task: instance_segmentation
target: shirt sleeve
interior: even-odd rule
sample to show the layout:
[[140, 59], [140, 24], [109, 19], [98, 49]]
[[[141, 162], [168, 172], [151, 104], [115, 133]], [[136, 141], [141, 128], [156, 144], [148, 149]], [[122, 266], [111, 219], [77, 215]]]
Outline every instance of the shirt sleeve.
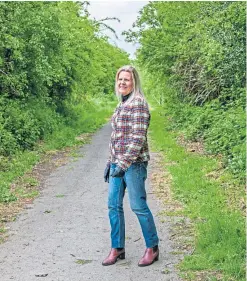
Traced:
[[145, 142], [147, 137], [147, 132], [149, 125], [150, 119], [150, 115], [147, 103], [144, 99], [135, 99], [132, 108], [131, 116], [132, 130], [132, 131], [127, 150], [119, 159], [118, 164], [122, 169], [126, 171], [132, 163], [136, 161]]

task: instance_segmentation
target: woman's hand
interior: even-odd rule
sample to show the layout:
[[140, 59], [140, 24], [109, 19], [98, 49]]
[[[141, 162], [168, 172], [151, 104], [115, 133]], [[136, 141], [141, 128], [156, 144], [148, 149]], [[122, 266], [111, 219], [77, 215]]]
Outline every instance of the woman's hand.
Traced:
[[113, 172], [111, 174], [112, 177], [123, 177], [125, 173], [125, 172], [122, 168], [121, 169], [118, 165]]

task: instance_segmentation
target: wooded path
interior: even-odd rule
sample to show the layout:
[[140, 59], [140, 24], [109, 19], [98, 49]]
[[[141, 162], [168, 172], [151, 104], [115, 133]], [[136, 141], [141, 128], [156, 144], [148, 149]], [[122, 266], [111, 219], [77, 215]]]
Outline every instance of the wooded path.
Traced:
[[[48, 176], [40, 196], [34, 200], [33, 204], [19, 215], [16, 221], [10, 224], [9, 237], [7, 241], [0, 246], [0, 263], [1, 281], [15, 280], [22, 281], [47, 280], [52, 281], [80, 281], [84, 280], [103, 281], [111, 281], [144, 280], [155, 281], [162, 280], [176, 281], [180, 280], [173, 266], [178, 262], [178, 256], [170, 254], [174, 250], [169, 239], [169, 222], [161, 222], [158, 214], [162, 209], [162, 205], [148, 187], [149, 181], [147, 181], [148, 201], [156, 222], [160, 239], [160, 260], [149, 267], [141, 268], [137, 266], [138, 262], [145, 250], [145, 245], [137, 219], [130, 209], [127, 195], [125, 199], [126, 236], [126, 259], [106, 268], [101, 265], [102, 260], [107, 256], [110, 249], [110, 229], [108, 220], [107, 199], [107, 185], [103, 180], [103, 173], [108, 153], [108, 145], [111, 129], [108, 123], [94, 135], [90, 144], [85, 145], [79, 150], [79, 159], [73, 159], [67, 164], [58, 168]], [[149, 175], [151, 171], [151, 165], [149, 165]]]

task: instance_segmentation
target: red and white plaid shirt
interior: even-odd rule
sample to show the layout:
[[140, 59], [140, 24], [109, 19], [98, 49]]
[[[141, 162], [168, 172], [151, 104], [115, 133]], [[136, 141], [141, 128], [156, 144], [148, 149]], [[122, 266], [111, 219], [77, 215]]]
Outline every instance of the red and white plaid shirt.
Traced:
[[126, 171], [130, 165], [134, 162], [142, 162], [150, 160], [148, 145], [147, 140], [147, 131], [149, 126], [150, 120], [150, 115], [147, 102], [145, 100], [142, 96], [138, 95], [129, 102], [120, 102], [116, 108], [111, 120], [112, 129], [113, 129], [109, 145], [110, 155], [108, 163], [117, 163], [122, 169]]

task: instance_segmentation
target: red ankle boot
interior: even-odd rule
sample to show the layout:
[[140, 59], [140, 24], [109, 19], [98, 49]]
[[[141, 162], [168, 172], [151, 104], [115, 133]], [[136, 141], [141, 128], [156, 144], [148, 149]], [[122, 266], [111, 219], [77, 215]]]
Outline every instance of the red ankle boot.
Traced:
[[142, 267], [147, 266], [152, 264], [156, 261], [158, 261], [159, 257], [159, 250], [157, 245], [156, 247], [152, 248], [147, 248], [145, 252], [143, 257], [141, 259], [138, 264], [138, 266]]
[[118, 259], [125, 259], [125, 249], [120, 250], [120, 251], [116, 249], [112, 248], [108, 256], [102, 263], [103, 266], [106, 266], [115, 264]]

